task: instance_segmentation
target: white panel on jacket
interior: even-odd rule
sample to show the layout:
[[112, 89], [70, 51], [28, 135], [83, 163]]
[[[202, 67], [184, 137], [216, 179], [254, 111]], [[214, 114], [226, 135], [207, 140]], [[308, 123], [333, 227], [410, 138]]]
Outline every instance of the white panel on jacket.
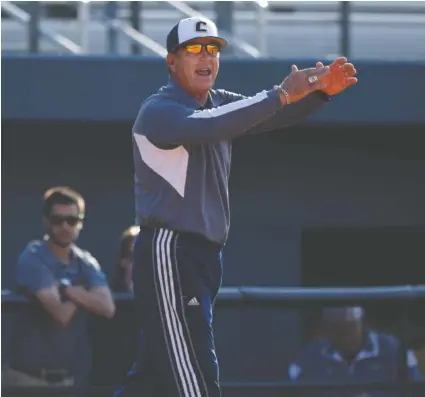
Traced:
[[182, 146], [168, 150], [161, 149], [152, 144], [145, 136], [137, 134], [133, 134], [142, 159], [146, 165], [170, 184], [178, 193], [182, 197], [184, 197], [186, 180], [187, 179], [188, 163], [189, 155], [186, 149]]

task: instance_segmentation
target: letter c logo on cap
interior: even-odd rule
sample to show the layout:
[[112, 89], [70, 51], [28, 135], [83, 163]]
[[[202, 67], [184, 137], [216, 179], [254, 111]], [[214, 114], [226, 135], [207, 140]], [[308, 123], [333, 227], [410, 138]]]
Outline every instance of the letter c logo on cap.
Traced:
[[199, 32], [207, 32], [206, 26], [208, 25], [205, 22], [201, 21], [200, 21], [196, 23], [196, 31]]

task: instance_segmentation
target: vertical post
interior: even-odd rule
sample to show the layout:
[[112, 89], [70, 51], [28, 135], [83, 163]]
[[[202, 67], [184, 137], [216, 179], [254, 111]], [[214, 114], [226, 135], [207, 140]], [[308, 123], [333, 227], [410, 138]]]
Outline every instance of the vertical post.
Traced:
[[258, 47], [262, 57], [267, 57], [267, 39], [266, 34], [265, 27], [267, 23], [267, 9], [268, 5], [267, 2], [256, 2], [257, 8], [257, 16], [258, 38]]
[[[118, 45], [117, 40], [117, 33], [114, 27], [109, 23], [108, 23], [107, 34], [107, 39], [108, 53], [112, 54], [116, 54]], [[105, 13], [107, 21], [110, 22], [116, 19], [117, 9], [117, 1], [108, 1], [105, 6]]]
[[[132, 28], [140, 32], [141, 32], [142, 26], [140, 19], [141, 7], [141, 1], [130, 1], [130, 7], [131, 11], [130, 20]], [[131, 51], [133, 55], [140, 55], [142, 54], [142, 50], [141, 46], [137, 43], [133, 42], [131, 46]]]
[[80, 43], [83, 53], [87, 53], [89, 49], [89, 32], [88, 27], [89, 29], [90, 13], [90, 4], [88, 0], [84, 0], [79, 2], [78, 7], [78, 16], [80, 35]]
[[[232, 34], [233, 30], [233, 11], [234, 5], [232, 1], [215, 1], [214, 4], [216, 19], [216, 24], [219, 31], [225, 32], [228, 34]], [[232, 53], [231, 45], [223, 51], [228, 54]]]
[[40, 36], [39, 27], [41, 12], [41, 4], [37, 1], [32, 2], [28, 2], [28, 6], [30, 15], [30, 20], [28, 28], [28, 48], [29, 52], [34, 53], [39, 53], [39, 46]]
[[350, 55], [350, 39], [349, 35], [350, 27], [350, 5], [349, 1], [341, 1], [340, 4], [340, 44], [340, 53], [342, 56], [349, 57]]

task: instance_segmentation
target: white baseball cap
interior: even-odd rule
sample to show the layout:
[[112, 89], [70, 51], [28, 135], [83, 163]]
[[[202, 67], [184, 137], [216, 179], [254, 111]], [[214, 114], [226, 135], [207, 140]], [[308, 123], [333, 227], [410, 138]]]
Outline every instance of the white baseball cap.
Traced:
[[195, 17], [183, 19], [173, 27], [167, 36], [167, 50], [170, 54], [177, 48], [193, 40], [200, 38], [209, 38], [216, 42], [222, 48], [228, 45], [228, 41], [218, 35], [217, 27], [214, 22], [205, 18]]

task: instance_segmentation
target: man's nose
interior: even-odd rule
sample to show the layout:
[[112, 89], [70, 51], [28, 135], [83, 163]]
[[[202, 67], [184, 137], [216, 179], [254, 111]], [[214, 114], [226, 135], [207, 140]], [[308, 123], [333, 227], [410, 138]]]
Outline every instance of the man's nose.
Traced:
[[207, 52], [205, 47], [204, 46], [201, 50], [201, 52], [199, 54], [200, 58], [203, 59], [207, 58], [209, 54]]
[[71, 230], [73, 228], [68, 222], [64, 221], [65, 222], [62, 222], [60, 226], [62, 229]]

